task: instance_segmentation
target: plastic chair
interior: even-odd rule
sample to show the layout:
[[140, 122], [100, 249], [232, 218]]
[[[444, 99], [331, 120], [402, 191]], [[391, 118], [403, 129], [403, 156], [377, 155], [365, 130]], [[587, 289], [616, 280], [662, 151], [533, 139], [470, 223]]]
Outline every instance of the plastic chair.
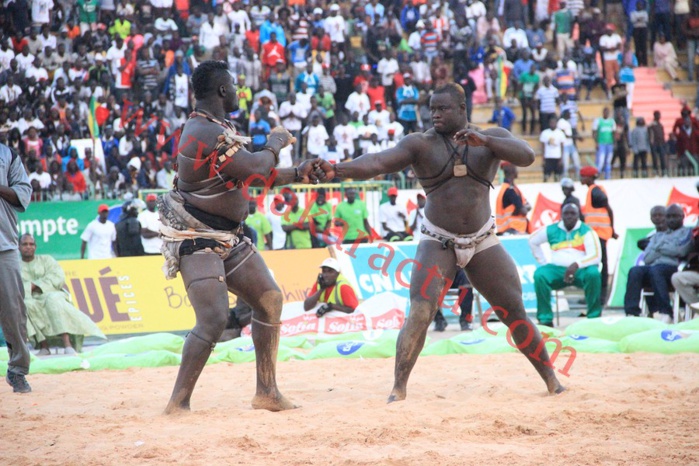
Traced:
[[[680, 303], [681, 299], [678, 293], [670, 286], [670, 292], [673, 305], [673, 323], [676, 324], [679, 322], [680, 308]], [[648, 317], [649, 315], [649, 310], [646, 301], [646, 297], [654, 296], [654, 292], [649, 289], [642, 289], [640, 297], [641, 316]], [[686, 304], [684, 307], [684, 321], [691, 320], [692, 316], [691, 308]]]
[[[451, 309], [458, 308], [458, 301], [461, 291], [460, 287], [459, 289], [449, 289], [446, 294], [442, 302], [441, 309]], [[476, 289], [469, 285], [462, 288], [471, 288], [474, 294], [474, 303], [478, 312], [478, 322], [482, 322], [482, 307], [480, 301], [480, 295]]]

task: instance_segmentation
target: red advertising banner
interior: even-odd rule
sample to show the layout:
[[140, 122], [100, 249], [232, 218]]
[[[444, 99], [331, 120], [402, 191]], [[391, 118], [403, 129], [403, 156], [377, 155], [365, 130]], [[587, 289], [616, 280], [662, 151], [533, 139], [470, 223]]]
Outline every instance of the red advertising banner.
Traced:
[[559, 221], [560, 219], [560, 212], [561, 204], [551, 200], [539, 193], [536, 199], [534, 208], [531, 215], [530, 223], [532, 227], [532, 232]]

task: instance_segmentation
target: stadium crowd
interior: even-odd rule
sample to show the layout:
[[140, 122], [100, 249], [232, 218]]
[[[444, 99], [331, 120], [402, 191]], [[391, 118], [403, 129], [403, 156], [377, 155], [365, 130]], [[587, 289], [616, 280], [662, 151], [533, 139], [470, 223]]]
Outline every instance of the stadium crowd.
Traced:
[[[495, 102], [494, 123], [511, 128], [514, 113], [499, 110], [516, 97], [523, 109], [522, 131], [530, 130], [551, 131], [562, 126], [561, 153], [573, 155], [578, 116], [577, 99], [597, 85], [614, 101], [615, 122], [628, 128], [635, 66], [656, 63], [677, 78], [677, 49], [687, 49], [689, 79], [695, 79], [694, 61], [699, 37], [699, 5], [688, 0], [660, 0], [649, 6], [642, 0], [615, 2], [498, 0], [494, 5], [477, 0], [424, 1], [419, 0], [331, 2], [311, 0], [262, 1], [170, 0], [5, 0], [0, 8], [0, 140], [20, 153], [32, 182], [35, 200], [110, 199], [143, 189], [170, 188], [174, 177], [173, 164], [179, 131], [193, 109], [189, 75], [205, 59], [226, 60], [237, 81], [240, 109], [231, 116], [241, 132], [252, 137], [252, 149], [263, 146], [272, 127], [282, 124], [301, 141], [281, 154], [282, 166], [291, 166], [307, 156], [337, 161], [392, 147], [403, 135], [430, 127], [428, 96], [435, 87], [453, 79], [465, 88], [469, 117], [474, 103]], [[688, 143], [699, 153], [698, 130]], [[414, 182], [412, 172], [400, 176]]]

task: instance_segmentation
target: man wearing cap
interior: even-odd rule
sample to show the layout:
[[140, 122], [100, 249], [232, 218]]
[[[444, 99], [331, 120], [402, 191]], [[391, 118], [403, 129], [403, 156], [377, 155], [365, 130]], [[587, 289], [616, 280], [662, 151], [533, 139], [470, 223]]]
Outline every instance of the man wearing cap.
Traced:
[[267, 220], [269, 221], [272, 228], [272, 245], [271, 249], [276, 250], [285, 249], [286, 243], [286, 233], [282, 228], [282, 218], [287, 207], [284, 196], [280, 194], [274, 195], [269, 207], [269, 211], [266, 216]]
[[582, 184], [588, 187], [587, 195], [585, 204], [582, 208], [582, 213], [586, 224], [592, 228], [600, 239], [602, 268], [601, 273], [601, 291], [600, 298], [602, 302], [606, 301], [608, 285], [608, 272], [607, 241], [610, 239], [617, 239], [618, 236], [614, 229], [614, 216], [605, 191], [603, 187], [594, 183], [599, 173], [595, 167], [589, 166], [581, 168], [580, 175]]
[[[563, 392], [545, 348], [540, 333], [527, 317], [522, 299], [521, 285], [514, 262], [501, 245], [495, 233], [495, 224], [488, 201], [493, 180], [502, 160], [518, 166], [529, 166], [535, 161], [535, 152], [523, 141], [515, 138], [503, 128], [491, 128], [481, 132], [469, 126], [466, 114], [465, 92], [458, 84], [449, 83], [435, 90], [429, 101], [433, 127], [426, 132], [407, 135], [392, 149], [333, 165], [321, 163], [320, 167], [328, 178], [363, 180], [412, 167], [425, 192], [427, 199], [421, 239], [412, 268], [410, 285], [411, 311], [397, 341], [394, 384], [388, 402], [406, 399], [408, 378], [424, 345], [427, 331], [440, 304], [442, 294], [449, 286], [458, 268], [464, 268], [473, 286], [487, 299], [500, 319], [510, 328], [515, 342], [545, 382], [549, 395]], [[521, 320], [528, 325], [519, 325]]]
[[498, 235], [509, 234], [517, 235], [522, 234], [526, 234], [530, 232], [530, 223], [526, 216], [531, 209], [530, 205], [526, 200], [519, 189], [515, 184], [515, 180], [518, 176], [518, 171], [516, 166], [510, 163], [504, 162], [501, 165], [505, 177], [496, 201], [496, 226]]
[[81, 259], [85, 258], [86, 248], [88, 254], [87, 259], [109, 259], [115, 257], [116, 228], [114, 223], [108, 219], [109, 215], [109, 207], [106, 203], [98, 206], [98, 218], [90, 222], [80, 237], [82, 241], [80, 255]]
[[[600, 317], [602, 310], [600, 299], [601, 282], [598, 267], [601, 256], [597, 235], [591, 227], [580, 220], [580, 212], [573, 203], [562, 206], [560, 222], [540, 228], [530, 236], [529, 243], [533, 254], [538, 263], [543, 264], [534, 272], [534, 281], [537, 298], [537, 317], [539, 324], [553, 327], [553, 315], [551, 305], [551, 292], [572, 285], [584, 289], [587, 306], [587, 318]], [[548, 242], [551, 250], [551, 258], [548, 262], [541, 245]]]
[[335, 3], [330, 6], [330, 16], [325, 19], [323, 28], [330, 38], [332, 42], [339, 44], [340, 48], [344, 50], [346, 25], [344, 17], [338, 14], [341, 8]]
[[349, 314], [353, 313], [358, 304], [358, 300], [355, 290], [349, 282], [341, 273], [339, 262], [334, 258], [327, 258], [320, 265], [321, 271], [309, 293], [308, 297], [304, 300], [304, 310], [309, 311], [315, 308], [319, 303], [323, 303], [316, 309], [316, 316], [320, 318], [327, 313], [331, 311], [338, 311]]
[[582, 209], [580, 201], [577, 197], [572, 194], [575, 190], [575, 186], [572, 179], [566, 177], [561, 180], [561, 188], [564, 196], [565, 196], [563, 201], [561, 204], [561, 209], [568, 204], [572, 204], [576, 205], [580, 214], [580, 219], [584, 221], [584, 217], [582, 213]]
[[144, 254], [149, 255], [161, 255], [160, 251], [162, 244], [162, 240], [159, 233], [161, 224], [158, 213], [156, 212], [157, 200], [157, 194], [151, 193], [146, 196], [146, 209], [139, 213], [138, 220], [141, 225], [141, 240], [143, 247]]
[[407, 235], [406, 229], [407, 213], [405, 206], [398, 205], [396, 202], [398, 195], [398, 189], [394, 186], [388, 189], [388, 195], [389, 201], [380, 205], [379, 210], [379, 215], [382, 228], [384, 232], [384, 238], [388, 241], [403, 241]]

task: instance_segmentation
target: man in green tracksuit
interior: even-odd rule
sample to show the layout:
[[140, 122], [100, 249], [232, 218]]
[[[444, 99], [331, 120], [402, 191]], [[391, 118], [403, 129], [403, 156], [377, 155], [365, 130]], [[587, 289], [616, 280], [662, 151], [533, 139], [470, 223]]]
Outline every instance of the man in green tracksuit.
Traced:
[[[553, 316], [551, 304], [551, 291], [573, 285], [583, 289], [588, 307], [587, 318], [600, 317], [602, 309], [599, 299], [601, 287], [601, 279], [598, 265], [601, 259], [601, 249], [597, 234], [588, 226], [580, 221], [580, 212], [575, 204], [565, 204], [562, 209], [562, 221], [542, 228], [531, 235], [529, 240], [533, 255], [540, 264], [545, 264], [538, 268], [534, 274], [534, 280], [537, 299], [537, 317], [541, 325], [553, 326]], [[547, 261], [541, 245], [548, 242], [551, 249], [551, 260]]]

